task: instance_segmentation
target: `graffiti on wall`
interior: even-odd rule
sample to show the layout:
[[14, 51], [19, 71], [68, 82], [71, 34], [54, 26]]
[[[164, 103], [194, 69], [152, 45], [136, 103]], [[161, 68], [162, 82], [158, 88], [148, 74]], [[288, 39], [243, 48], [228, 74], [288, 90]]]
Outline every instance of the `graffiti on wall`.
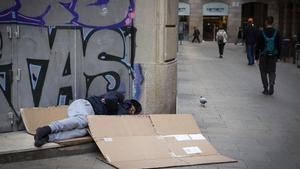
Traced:
[[[92, 38], [99, 36], [97, 33], [103, 30], [109, 30], [113, 33], [117, 33], [120, 37], [121, 41], [118, 42], [122, 48], [122, 53], [118, 54], [105, 50], [98, 53], [96, 57], [98, 61], [105, 63], [117, 63], [126, 69], [128, 75], [133, 81], [133, 97], [140, 100], [141, 90], [141, 85], [143, 81], [141, 66], [138, 64], [134, 64], [135, 54], [135, 37], [136, 29], [133, 27], [132, 20], [135, 16], [135, 7], [134, 0], [96, 0], [91, 3], [76, 0], [62, 1], [41, 1], [33, 0], [31, 4], [24, 0], [9, 0], [1, 3], [11, 2], [6, 9], [0, 11], [0, 24], [8, 24], [12, 23], [24, 25], [38, 26], [47, 29], [47, 38], [50, 51], [55, 53], [53, 46], [55, 45], [57, 36], [60, 30], [69, 30], [80, 31], [81, 36], [82, 52], [81, 58], [90, 57], [87, 53], [88, 46]], [[48, 70], [51, 58], [48, 60], [31, 57], [32, 58], [26, 58], [28, 71], [28, 83], [30, 83], [31, 90], [34, 106], [39, 106], [41, 98], [44, 88], [45, 80], [49, 71], [56, 71], [54, 70]], [[84, 76], [86, 86], [85, 95], [87, 97], [93, 82], [100, 77], [106, 81], [105, 87], [107, 91], [111, 91], [119, 89], [124, 83], [118, 71], [110, 70], [100, 72], [82, 72], [80, 76]], [[1, 90], [12, 109], [14, 109], [11, 99], [11, 91], [12, 79], [10, 75], [12, 68], [12, 63], [7, 65], [2, 65], [0, 60], [0, 84]], [[56, 105], [62, 105], [69, 104], [74, 99], [73, 92], [73, 86], [60, 86], [57, 96]], [[66, 60], [63, 60], [64, 65], [62, 73], [60, 71], [62, 77], [67, 77], [75, 73], [71, 68], [75, 58], [71, 57], [69, 52]], [[7, 33], [0, 31], [0, 59], [3, 55], [3, 44], [9, 41], [3, 38], [1, 33]], [[37, 3], [38, 9], [35, 10], [38, 12], [29, 12], [28, 8], [32, 10], [32, 3]], [[94, 14], [96, 16], [94, 20], [89, 18]], [[83, 11], [90, 11], [88, 14]]]
[[32, 92], [33, 96], [34, 105], [35, 107], [39, 106], [40, 99], [43, 87], [44, 84], [47, 71], [49, 60], [28, 59], [27, 59], [27, 63], [28, 67], [29, 76], [31, 87]]
[[12, 105], [11, 94], [11, 89], [12, 81], [11, 74], [12, 68], [12, 64], [9, 64], [5, 65], [0, 65], [0, 88], [9, 104], [10, 105]]
[[110, 72], [106, 72], [95, 75], [87, 75], [85, 72], [84, 74], [86, 81], [86, 88], [87, 86], [86, 93], [86, 97], [88, 97], [88, 95], [89, 89], [93, 80], [98, 77], [102, 77], [108, 82], [106, 86], [106, 90], [109, 91], [113, 91], [119, 88], [120, 84], [120, 77], [118, 73], [111, 71]]
[[[34, 0], [30, 3], [23, 0], [7, 0], [7, 2], [11, 1], [13, 5], [4, 10], [0, 11], [0, 23], [14, 23], [30, 25], [47, 26], [52, 26], [51, 21], [47, 21], [47, 17], [51, 17], [57, 20], [55, 25], [66, 26], [73, 26], [86, 28], [93, 29], [114, 29], [122, 27], [126, 25], [130, 25], [132, 21], [135, 16], [135, 7], [134, 0], [96, 0], [92, 4], [85, 1], [71, 0], [69, 2], [53, 1], [40, 1]], [[27, 9], [28, 6], [32, 6], [34, 4], [40, 8], [34, 10], [40, 10], [40, 13], [31, 17], [32, 13], [24, 12], [23, 8]], [[101, 17], [103, 21], [91, 21], [86, 18], [94, 14], [98, 19]], [[69, 13], [69, 17], [59, 20], [57, 17], [61, 18], [60, 15], [62, 12]], [[120, 3], [123, 8], [120, 10]], [[90, 11], [88, 15], [86, 11]], [[61, 11], [62, 8], [66, 11]], [[61, 8], [54, 8], [58, 6]]]
[[15, 112], [16, 112], [12, 102], [12, 81], [13, 83], [12, 74], [12, 64], [7, 64], [5, 65], [0, 65], [0, 88], [5, 97], [7, 101], [9, 106], [10, 106], [14, 113]]
[[72, 88], [71, 86], [66, 86], [68, 87], [63, 87], [59, 89], [59, 92], [57, 101], [57, 105], [69, 105], [73, 99]]
[[2, 58], [2, 54], [3, 44], [2, 33], [0, 31], [0, 60]]

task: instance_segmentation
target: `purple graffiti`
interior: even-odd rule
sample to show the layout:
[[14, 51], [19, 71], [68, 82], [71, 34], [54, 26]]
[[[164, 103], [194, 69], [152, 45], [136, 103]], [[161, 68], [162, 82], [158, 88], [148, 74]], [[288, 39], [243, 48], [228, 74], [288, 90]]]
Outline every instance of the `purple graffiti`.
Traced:
[[108, 12], [108, 8], [107, 5], [109, 1], [110, 0], [98, 0], [95, 2], [87, 5], [90, 6], [97, 6], [101, 8], [101, 13], [99, 13], [103, 16], [106, 16]]
[[44, 17], [45, 17], [50, 10], [51, 6], [49, 4], [47, 7], [44, 12], [40, 15], [35, 17], [31, 17], [21, 14], [19, 11], [21, 7], [21, 3], [20, 0], [15, 0], [15, 4], [14, 6], [10, 8], [0, 12], [0, 22], [14, 22], [22, 24], [37, 25], [41, 25], [41, 26], [45, 25]]
[[2, 54], [3, 44], [2, 33], [0, 31], [0, 60], [2, 58]]
[[[107, 23], [103, 25], [99, 25], [99, 23], [85, 23], [84, 18], [78, 10], [79, 3], [83, 2], [76, 0], [70, 0], [66, 2], [57, 1], [58, 4], [62, 6], [64, 10], [71, 14], [70, 18], [65, 18], [65, 21], [55, 24], [50, 26], [69, 26], [80, 27], [99, 30], [100, 29], [116, 29], [125, 26], [131, 25], [132, 20], [135, 16], [135, 7], [134, 0], [128, 0], [129, 4], [126, 10], [125, 6], [124, 15], [121, 15], [120, 21], [118, 21], [111, 23]], [[21, 13], [22, 3], [26, 3], [21, 0], [15, 0], [13, 6], [0, 12], [0, 23], [14, 23], [30, 25], [41, 26], [49, 26], [45, 17], [47, 15], [53, 17], [53, 15], [60, 15], [56, 11], [52, 11], [51, 5], [49, 3], [40, 15], [36, 16], [29, 16]], [[108, 4], [112, 1], [108, 0], [95, 0], [95, 1], [86, 5], [88, 7], [87, 12], [91, 7], [91, 11], [95, 7], [100, 7], [100, 13], [102, 17], [106, 17], [108, 10]], [[42, 3], [47, 3], [46, 1]]]
[[109, 2], [109, 0], [96, 0], [96, 2], [88, 4], [90, 6], [96, 6], [107, 5]]
[[[130, 4], [128, 8], [128, 11], [125, 18], [119, 22], [114, 24], [105, 26], [101, 26], [85, 24], [79, 21], [80, 16], [76, 10], [76, 7], [78, 0], [72, 0], [72, 1], [68, 3], [64, 3], [60, 2], [61, 5], [72, 14], [73, 18], [70, 22], [67, 23], [77, 26], [80, 26], [85, 28], [96, 29], [112, 29], [119, 28], [124, 26], [129, 25], [132, 23], [132, 20], [135, 16], [135, 7], [134, 0], [130, 0]], [[97, 0], [96, 2], [88, 4], [88, 6], [100, 6], [107, 5], [109, 2], [109, 0]]]

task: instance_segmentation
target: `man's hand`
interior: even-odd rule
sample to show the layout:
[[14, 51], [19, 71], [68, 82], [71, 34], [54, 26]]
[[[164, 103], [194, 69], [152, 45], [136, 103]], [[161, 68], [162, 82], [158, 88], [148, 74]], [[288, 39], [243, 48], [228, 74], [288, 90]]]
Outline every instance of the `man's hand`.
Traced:
[[105, 98], [103, 98], [102, 97], [101, 102], [105, 104]]

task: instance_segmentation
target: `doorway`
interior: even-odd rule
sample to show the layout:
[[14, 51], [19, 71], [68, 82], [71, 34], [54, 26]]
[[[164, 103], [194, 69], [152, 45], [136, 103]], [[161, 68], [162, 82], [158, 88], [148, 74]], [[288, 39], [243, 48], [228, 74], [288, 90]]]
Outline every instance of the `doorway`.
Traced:
[[204, 16], [203, 19], [203, 40], [206, 41], [214, 41], [216, 33], [220, 26], [224, 25], [225, 26], [224, 28], [226, 31], [227, 25], [227, 21], [228, 17], [226, 16]]
[[182, 33], [182, 40], [188, 40], [189, 38], [189, 23], [188, 25], [189, 21], [189, 16], [179, 16], [178, 31], [178, 33]]

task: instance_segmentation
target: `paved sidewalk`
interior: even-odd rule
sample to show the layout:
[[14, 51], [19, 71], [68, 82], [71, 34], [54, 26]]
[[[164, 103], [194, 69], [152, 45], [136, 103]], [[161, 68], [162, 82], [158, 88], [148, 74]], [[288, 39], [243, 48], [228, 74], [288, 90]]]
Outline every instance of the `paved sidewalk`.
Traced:
[[[278, 63], [277, 82], [275, 88], [275, 92], [273, 96], [265, 96], [261, 94], [262, 88], [259, 72], [257, 65], [248, 67], [244, 47], [226, 44], [223, 60], [218, 58], [217, 45], [208, 41], [200, 44], [193, 44], [185, 41], [184, 44], [179, 46], [178, 65], [178, 90], [177, 113], [188, 113], [193, 114], [204, 134], [221, 154], [237, 159], [240, 162], [229, 164], [202, 165], [189, 167], [176, 167], [182, 169], [300, 169], [300, 71], [295, 65], [284, 63]], [[72, 156], [5, 164], [0, 164], [0, 169], [75, 169], [111, 169], [112, 167], [98, 160], [96, 157], [99, 153], [91, 153], [87, 154], [77, 155]], [[201, 107], [199, 101], [200, 96], [205, 96], [208, 100], [206, 107]]]
[[[203, 133], [217, 149], [221, 153], [239, 160], [239, 163], [232, 165], [222, 165], [207, 167], [213, 169], [233, 168], [250, 169], [300, 169], [300, 74], [300, 70], [294, 64], [278, 63], [277, 72], [277, 79], [275, 87], [275, 92], [273, 96], [264, 96], [261, 92], [263, 88], [260, 79], [258, 65], [248, 66], [244, 47], [231, 44], [226, 44], [223, 60], [218, 58], [217, 45], [213, 43], [192, 44], [187, 42], [184, 45], [179, 47], [178, 66], [178, 105], [177, 113], [190, 113], [194, 114]], [[199, 98], [202, 94], [209, 100], [206, 108], [200, 107]]]

